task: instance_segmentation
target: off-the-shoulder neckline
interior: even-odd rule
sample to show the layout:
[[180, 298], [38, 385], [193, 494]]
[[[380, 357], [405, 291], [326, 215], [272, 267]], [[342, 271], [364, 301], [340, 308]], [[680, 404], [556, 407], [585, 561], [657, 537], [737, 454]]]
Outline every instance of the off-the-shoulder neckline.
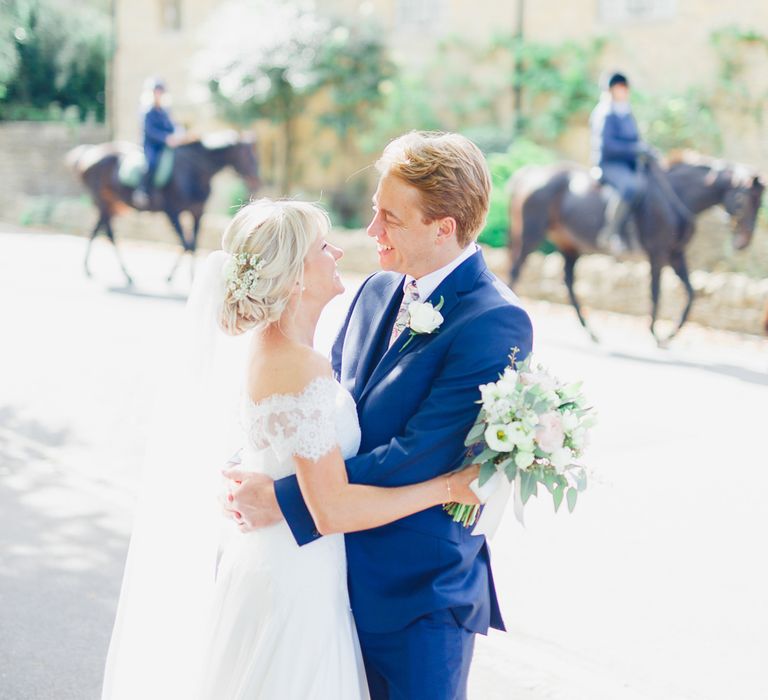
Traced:
[[282, 399], [296, 401], [300, 399], [314, 386], [324, 381], [328, 381], [337, 384], [336, 380], [331, 375], [319, 375], [311, 380], [301, 389], [295, 392], [276, 392], [268, 395], [255, 402], [246, 390], [245, 396], [250, 406], [257, 409], [265, 406], [277, 399]]

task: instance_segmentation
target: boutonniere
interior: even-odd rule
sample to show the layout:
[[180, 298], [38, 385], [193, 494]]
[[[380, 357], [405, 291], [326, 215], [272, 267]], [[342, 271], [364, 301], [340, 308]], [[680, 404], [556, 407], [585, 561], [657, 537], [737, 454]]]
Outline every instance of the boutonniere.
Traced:
[[441, 295], [439, 303], [434, 306], [428, 302], [423, 302], [412, 301], [407, 308], [409, 316], [409, 318], [406, 328], [410, 330], [410, 336], [404, 345], [400, 348], [400, 352], [406, 348], [416, 335], [426, 334], [430, 334], [434, 332], [442, 325], [444, 318], [439, 312], [444, 303], [444, 299]]

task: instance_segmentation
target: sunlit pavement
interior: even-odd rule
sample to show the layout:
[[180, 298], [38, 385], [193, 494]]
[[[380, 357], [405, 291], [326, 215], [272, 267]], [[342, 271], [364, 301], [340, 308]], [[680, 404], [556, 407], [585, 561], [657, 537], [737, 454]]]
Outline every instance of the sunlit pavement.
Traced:
[[[478, 639], [470, 696], [479, 700], [512, 699], [612, 700], [659, 699], [745, 700], [768, 697], [768, 616], [765, 535], [768, 530], [768, 457], [765, 446], [768, 433], [768, 341], [690, 327], [668, 351], [656, 350], [641, 319], [601, 313], [591, 317], [604, 342], [598, 347], [587, 340], [567, 308], [527, 301], [535, 323], [538, 357], [564, 378], [581, 378], [601, 417], [588, 461], [593, 469], [592, 481], [573, 514], [555, 514], [546, 499], [528, 505], [525, 529], [509, 513], [492, 545], [495, 573], [509, 632]], [[153, 388], [163, 371], [158, 359], [163, 330], [181, 312], [187, 274], [170, 290], [163, 280], [176, 255], [172, 249], [126, 243], [124, 257], [138, 284], [128, 293], [106, 243], [94, 247], [92, 280], [81, 275], [82, 238], [21, 232], [0, 225], [0, 671], [0, 699], [96, 699], [120, 582]], [[350, 290], [327, 311], [318, 334], [318, 345], [326, 347], [361, 275], [345, 275]], [[184, 504], [169, 497], [168, 508], [184, 517]]]

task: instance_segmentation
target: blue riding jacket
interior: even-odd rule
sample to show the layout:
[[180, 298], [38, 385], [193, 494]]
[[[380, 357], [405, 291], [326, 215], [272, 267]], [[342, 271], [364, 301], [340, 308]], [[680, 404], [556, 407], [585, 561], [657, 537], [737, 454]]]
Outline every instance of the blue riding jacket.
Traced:
[[594, 109], [590, 118], [590, 122], [592, 137], [592, 158], [593, 164], [603, 167], [606, 163], [615, 163], [625, 165], [635, 171], [637, 164], [637, 157], [641, 142], [638, 126], [630, 108], [618, 108], [616, 104], [608, 100], [602, 100]]
[[159, 159], [159, 157], [166, 145], [166, 138], [176, 130], [168, 112], [164, 108], [153, 106], [144, 113], [143, 126], [144, 141], [143, 145], [149, 168], [153, 168]]

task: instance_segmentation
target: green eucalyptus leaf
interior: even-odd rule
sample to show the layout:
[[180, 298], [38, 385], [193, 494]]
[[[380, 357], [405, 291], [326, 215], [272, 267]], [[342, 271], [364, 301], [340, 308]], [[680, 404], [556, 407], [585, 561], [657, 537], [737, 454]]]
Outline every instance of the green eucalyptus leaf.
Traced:
[[492, 460], [496, 457], [499, 453], [494, 450], [490, 448], [485, 448], [481, 453], [474, 458], [474, 463], [480, 464], [487, 461]]
[[552, 493], [553, 497], [554, 506], [555, 512], [557, 512], [562, 502], [564, 494], [564, 489], [562, 485], [558, 485]]
[[477, 423], [471, 428], [464, 441], [464, 445], [468, 447], [476, 444], [483, 435], [486, 427], [484, 423]]
[[522, 471], [521, 476], [521, 500], [525, 505], [532, 495], [536, 495], [537, 491], [537, 482], [535, 474], [528, 471]]
[[514, 481], [517, 471], [517, 467], [514, 460], [510, 458], [503, 461], [498, 467], [503, 470], [507, 478], [510, 483]]
[[490, 479], [497, 470], [495, 464], [491, 459], [482, 464], [480, 470], [478, 479], [479, 481], [479, 485], [482, 486]]
[[569, 488], [566, 493], [567, 504], [570, 513], [572, 513], [575, 507], [578, 495], [578, 491], [574, 488]]
[[587, 486], [587, 474], [585, 468], [579, 468], [574, 470], [574, 473], [576, 481], [576, 489], [580, 492], [586, 490]]

